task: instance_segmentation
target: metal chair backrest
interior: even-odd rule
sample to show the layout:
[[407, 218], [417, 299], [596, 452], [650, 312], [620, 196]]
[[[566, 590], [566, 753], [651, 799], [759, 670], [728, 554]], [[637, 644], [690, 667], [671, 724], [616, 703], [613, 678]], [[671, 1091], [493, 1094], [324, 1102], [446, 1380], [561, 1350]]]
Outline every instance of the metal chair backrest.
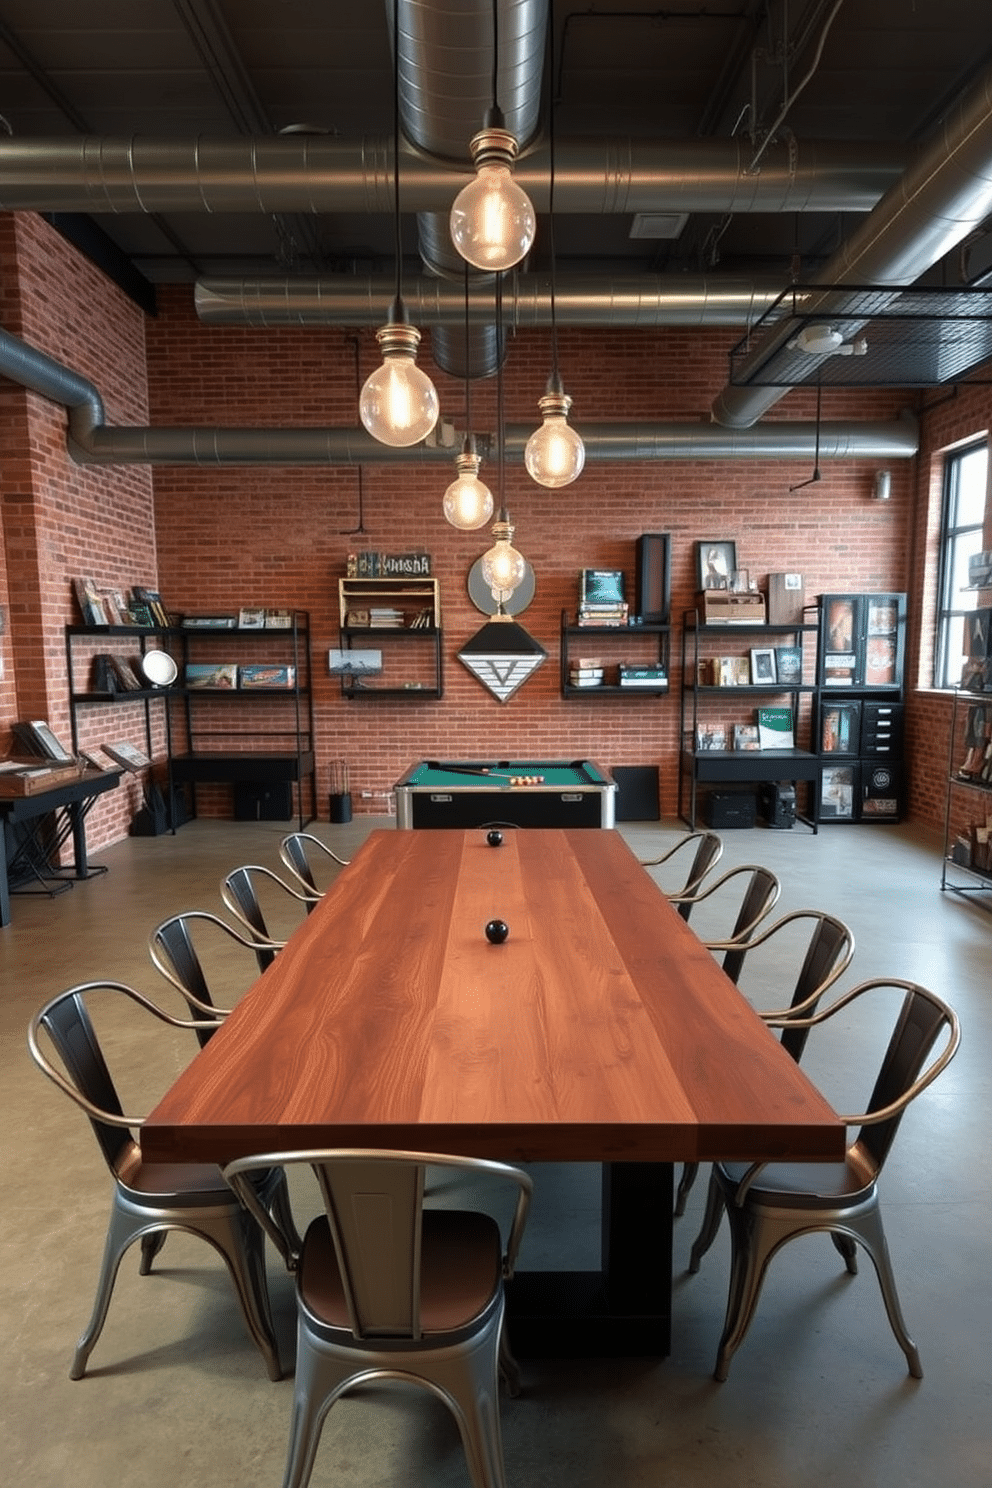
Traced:
[[720, 858], [723, 851], [723, 842], [716, 833], [702, 832], [700, 836], [688, 875], [679, 893], [678, 912], [683, 919], [689, 921], [692, 907], [691, 896], [695, 894], [707, 874]]
[[[908, 982], [888, 981], [876, 985], [905, 986], [906, 994], [867, 1107], [869, 1115], [897, 1107], [888, 1118], [861, 1125], [856, 1144], [868, 1153], [877, 1170], [881, 1170], [893, 1142], [905, 1109], [909, 1102], [937, 1076], [956, 1051], [960, 1038], [960, 1029], [955, 1012], [933, 993], [918, 984]], [[949, 1028], [949, 1040], [942, 1053], [921, 1078], [924, 1064], [941, 1031]]]
[[307, 888], [311, 890], [315, 896], [319, 893], [310, 861], [307, 856], [302, 832], [285, 837], [280, 845], [280, 856], [285, 864]]
[[241, 865], [226, 876], [221, 885], [221, 896], [226, 906], [250, 934], [260, 969], [264, 971], [273, 962], [276, 952], [286, 943], [271, 934], [264, 916], [255, 880], [273, 883], [305, 907], [313, 905], [310, 893], [296, 889], [271, 870], [259, 864]]
[[[171, 917], [153, 930], [150, 937], [149, 946], [153, 964], [186, 996], [192, 1017], [214, 1006], [213, 998], [190, 933], [188, 915], [182, 913]], [[197, 1031], [198, 1040], [203, 1047], [212, 1035], [213, 1029], [204, 1028]], [[218, 1013], [217, 1024], [222, 1020]]]
[[256, 1168], [307, 1163], [317, 1175], [333, 1240], [351, 1330], [356, 1338], [420, 1339], [423, 1333], [420, 1314], [420, 1251], [422, 1227], [433, 1215], [454, 1218], [448, 1210], [423, 1210], [427, 1165], [454, 1168], [505, 1180], [517, 1186], [516, 1208], [504, 1253], [503, 1276], [511, 1276], [526, 1219], [533, 1183], [528, 1174], [509, 1165], [493, 1161], [420, 1153], [330, 1149], [321, 1151], [281, 1153], [234, 1161], [223, 1174], [284, 1254], [285, 1250], [271, 1216], [261, 1207], [247, 1179]]
[[[801, 1008], [807, 1013], [814, 1011], [818, 1001], [849, 965], [855, 950], [853, 933], [841, 920], [823, 911], [797, 910], [785, 915], [764, 930], [759, 931], [744, 945], [729, 953], [723, 968], [734, 982], [738, 984], [746, 956], [791, 925], [806, 921], [813, 926], [788, 1006], [761, 1015], [772, 1019]], [[798, 1024], [782, 1028], [781, 1042], [793, 1059], [800, 1061], [809, 1033], [808, 1025]]]
[[[42, 1072], [52, 1078], [54, 1073], [38, 1046], [36, 1038], [37, 1029], [42, 1026], [50, 1038], [76, 1091], [89, 1104], [84, 1107], [108, 1166], [115, 1175], [126, 1156], [135, 1148], [135, 1140], [127, 1127], [103, 1121], [92, 1107], [103, 1113], [123, 1119], [124, 1112], [83, 999], [86, 986], [66, 991], [50, 1001], [32, 1021], [29, 1042], [31, 1053]], [[55, 1080], [70, 1097], [74, 1092], [66, 1089], [65, 1082]]]

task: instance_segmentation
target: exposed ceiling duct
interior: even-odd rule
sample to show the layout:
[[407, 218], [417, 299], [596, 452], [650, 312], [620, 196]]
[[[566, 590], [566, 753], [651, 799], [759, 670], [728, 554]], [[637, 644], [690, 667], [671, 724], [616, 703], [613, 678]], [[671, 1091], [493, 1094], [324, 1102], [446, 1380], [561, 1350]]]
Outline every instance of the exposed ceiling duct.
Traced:
[[[556, 321], [562, 325], [607, 328], [650, 328], [660, 326], [740, 326], [753, 324], [781, 295], [780, 283], [680, 276], [584, 276], [556, 275], [554, 295]], [[254, 327], [379, 324], [384, 320], [395, 288], [393, 278], [330, 275], [317, 278], [203, 279], [195, 285], [195, 306], [201, 322], [213, 325], [246, 325]], [[415, 325], [464, 329], [466, 310], [463, 284], [426, 275], [404, 283], [404, 299]], [[551, 284], [549, 275], [509, 273], [503, 288], [504, 324], [510, 330], [550, 326], [551, 322]], [[470, 326], [489, 325], [493, 317], [492, 297], [479, 292], [471, 296], [468, 311]]]
[[[845, 342], [854, 342], [866, 322], [855, 313], [862, 286], [891, 287], [894, 302], [900, 288], [912, 285], [992, 214], [992, 72], [987, 71], [966, 96], [948, 112], [938, 136], [833, 256], [813, 283], [833, 292], [823, 298], [824, 317]], [[818, 309], [815, 295], [804, 304], [802, 321], [788, 315], [769, 332], [756, 338], [753, 348], [735, 369], [735, 384], [726, 386], [713, 402], [712, 413], [717, 422], [736, 428], [751, 426], [784, 396], [789, 387], [772, 385], [776, 366], [798, 356], [789, 344]], [[792, 385], [815, 377], [815, 358], [806, 357], [801, 375], [781, 373], [781, 381]], [[842, 288], [853, 286], [846, 318]], [[762, 377], [762, 384], [746, 385], [751, 371]]]
[[[0, 374], [68, 409], [68, 449], [79, 464], [216, 465], [361, 465], [396, 462], [451, 465], [450, 449], [425, 444], [400, 450], [377, 443], [361, 428], [231, 428], [107, 427], [102, 399], [92, 382], [0, 329]], [[583, 438], [590, 456], [605, 461], [761, 458], [771, 460], [792, 460], [811, 457], [817, 449], [821, 458], [910, 458], [919, 450], [916, 420], [906, 417], [897, 421], [852, 425], [776, 421], [754, 429], [736, 430], [703, 423], [630, 423], [583, 425]], [[505, 448], [508, 456], [520, 460], [532, 428], [518, 425], [505, 429]]]

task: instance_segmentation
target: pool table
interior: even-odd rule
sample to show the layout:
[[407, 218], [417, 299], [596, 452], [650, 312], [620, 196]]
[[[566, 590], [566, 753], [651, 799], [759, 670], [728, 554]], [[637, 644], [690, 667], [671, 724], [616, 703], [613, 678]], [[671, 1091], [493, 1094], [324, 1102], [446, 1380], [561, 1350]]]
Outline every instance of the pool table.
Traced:
[[448, 761], [428, 760], [415, 763], [395, 785], [398, 828], [464, 828], [504, 824], [522, 827], [614, 827], [616, 784], [606, 770], [589, 760], [526, 760]]

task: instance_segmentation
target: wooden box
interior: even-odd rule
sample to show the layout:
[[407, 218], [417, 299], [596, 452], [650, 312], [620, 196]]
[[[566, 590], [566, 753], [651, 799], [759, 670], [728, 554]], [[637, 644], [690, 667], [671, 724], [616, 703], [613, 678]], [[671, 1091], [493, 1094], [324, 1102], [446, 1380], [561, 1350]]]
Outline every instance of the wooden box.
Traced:
[[802, 624], [805, 599], [802, 574], [793, 573], [768, 573], [768, 624]]
[[[0, 798], [14, 798], [30, 796], [51, 789], [68, 781], [78, 779], [83, 772], [77, 764], [47, 764], [39, 758], [31, 761], [17, 761], [18, 769], [0, 769]], [[10, 765], [12, 761], [5, 761], [4, 765]]]
[[737, 593], [727, 590], [705, 590], [701, 595], [703, 618], [705, 624], [724, 624], [761, 625], [766, 622], [766, 607], [764, 595], [754, 593]]

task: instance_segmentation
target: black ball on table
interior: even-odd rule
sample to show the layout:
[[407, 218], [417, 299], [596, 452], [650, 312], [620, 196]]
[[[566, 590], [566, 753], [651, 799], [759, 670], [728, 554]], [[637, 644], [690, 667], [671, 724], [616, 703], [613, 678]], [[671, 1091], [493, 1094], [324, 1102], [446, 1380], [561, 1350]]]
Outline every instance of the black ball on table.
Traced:
[[487, 832], [486, 842], [492, 847], [497, 847], [503, 844], [503, 833], [495, 828]]
[[488, 922], [485, 927], [485, 934], [488, 941], [493, 944], [501, 944], [508, 938], [509, 928], [505, 921], [497, 918]]

